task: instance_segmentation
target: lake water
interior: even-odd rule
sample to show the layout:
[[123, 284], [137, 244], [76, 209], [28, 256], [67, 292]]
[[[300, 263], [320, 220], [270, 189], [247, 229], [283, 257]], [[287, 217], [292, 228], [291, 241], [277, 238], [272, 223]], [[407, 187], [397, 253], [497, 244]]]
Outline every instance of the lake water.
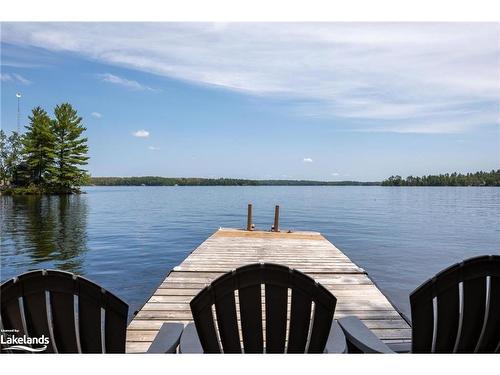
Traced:
[[456, 187], [294, 187], [92, 187], [84, 189], [88, 194], [65, 197], [1, 197], [1, 281], [30, 270], [41, 268], [57, 268], [86, 276], [119, 296], [129, 304], [131, 313], [142, 306], [170, 270], [219, 227], [244, 227], [246, 223], [246, 205], [251, 201], [254, 205], [254, 221], [258, 229], [269, 229], [273, 220], [275, 203], [281, 206], [281, 229], [320, 231], [356, 263], [364, 269], [398, 308], [409, 315], [408, 295], [414, 288], [445, 267], [468, 257], [485, 254], [500, 254], [500, 188]]

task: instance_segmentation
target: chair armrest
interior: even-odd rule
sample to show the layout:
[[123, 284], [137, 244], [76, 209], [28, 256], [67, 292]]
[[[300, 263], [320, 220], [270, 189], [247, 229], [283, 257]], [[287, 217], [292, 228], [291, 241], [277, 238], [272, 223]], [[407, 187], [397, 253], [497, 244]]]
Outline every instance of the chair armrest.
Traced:
[[154, 340], [147, 351], [147, 353], [176, 353], [176, 349], [179, 344], [182, 332], [183, 332], [183, 323], [164, 323], [161, 327], [159, 331]]
[[350, 316], [348, 317], [339, 319], [338, 321], [344, 332], [349, 346], [352, 346], [363, 353], [395, 353], [383, 342], [355, 316]]
[[387, 346], [392, 350], [397, 353], [410, 353], [411, 351], [411, 342], [406, 342], [402, 343], [388, 343]]
[[347, 353], [347, 344], [346, 339], [344, 333], [342, 329], [335, 319], [334, 321], [333, 319], [332, 324], [328, 338], [325, 348], [324, 353], [336, 354], [340, 354]]
[[188, 323], [184, 329], [180, 341], [179, 352], [182, 353], [200, 354], [204, 352], [198, 336], [196, 328], [194, 323]]

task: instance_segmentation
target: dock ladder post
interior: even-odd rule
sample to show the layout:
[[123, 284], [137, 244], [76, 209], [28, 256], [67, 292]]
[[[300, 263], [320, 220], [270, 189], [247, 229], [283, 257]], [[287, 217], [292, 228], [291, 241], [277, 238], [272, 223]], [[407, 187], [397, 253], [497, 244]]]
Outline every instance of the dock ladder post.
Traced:
[[279, 232], [279, 205], [276, 205], [275, 207], [274, 224], [272, 228], [272, 231], [277, 232]]
[[247, 222], [247, 231], [251, 231], [253, 230], [252, 215], [252, 205], [250, 202], [248, 205]]

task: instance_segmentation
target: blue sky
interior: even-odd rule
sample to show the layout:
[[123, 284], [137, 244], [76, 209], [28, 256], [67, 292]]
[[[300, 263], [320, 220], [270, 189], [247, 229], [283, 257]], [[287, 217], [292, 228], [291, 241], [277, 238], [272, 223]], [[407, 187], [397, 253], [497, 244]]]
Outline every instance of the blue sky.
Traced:
[[21, 92], [22, 125], [26, 124], [30, 109], [39, 105], [51, 111], [56, 104], [68, 101], [76, 107], [86, 126], [91, 158], [88, 167], [93, 176], [122, 176], [141, 175], [338, 180], [379, 180], [394, 174], [405, 176], [456, 171], [462, 172], [500, 168], [500, 23], [389, 24], [379, 23], [262, 23], [218, 24], [194, 23], [1, 23], [1, 120], [3, 130], [16, 129], [16, 92]]

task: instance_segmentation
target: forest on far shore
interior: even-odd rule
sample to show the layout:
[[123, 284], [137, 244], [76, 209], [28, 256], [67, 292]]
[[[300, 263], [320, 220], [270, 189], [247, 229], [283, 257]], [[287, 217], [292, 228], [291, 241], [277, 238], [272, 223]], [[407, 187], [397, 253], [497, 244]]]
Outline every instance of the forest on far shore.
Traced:
[[89, 180], [91, 185], [102, 186], [194, 186], [347, 186], [367, 186], [380, 185], [380, 182], [335, 181], [321, 181], [299, 180], [260, 180], [244, 179], [222, 178], [198, 178], [194, 177], [186, 178], [164, 177], [152, 176], [144, 176], [142, 177], [93, 177]]
[[380, 184], [383, 186], [500, 186], [500, 169], [489, 172], [485, 172], [481, 171], [473, 173], [461, 174], [456, 172], [449, 174], [450, 173], [435, 175], [430, 175], [419, 177], [410, 176], [403, 178], [400, 176], [392, 176], [385, 180]]
[[335, 181], [293, 180], [263, 180], [220, 178], [184, 178], [152, 176], [134, 177], [92, 177], [88, 185], [103, 186], [218, 186], [380, 186], [378, 185], [387, 186], [500, 186], [500, 169], [489, 172], [478, 171], [480, 172], [463, 174], [457, 173], [424, 176], [420, 177], [409, 176], [405, 179], [400, 176], [392, 176], [381, 182]]

